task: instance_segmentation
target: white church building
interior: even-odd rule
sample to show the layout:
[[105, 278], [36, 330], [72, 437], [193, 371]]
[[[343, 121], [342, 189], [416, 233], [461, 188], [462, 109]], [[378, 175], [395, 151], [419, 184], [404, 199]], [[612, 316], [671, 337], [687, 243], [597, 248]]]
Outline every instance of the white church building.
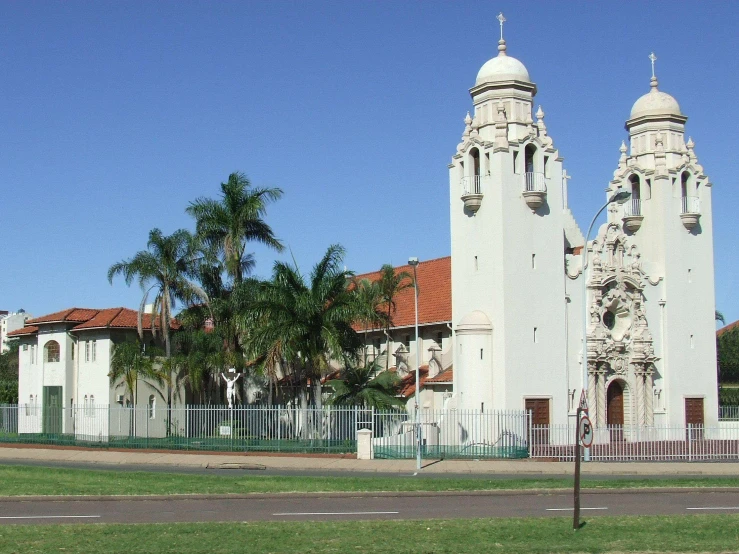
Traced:
[[[482, 66], [470, 91], [474, 111], [465, 118], [465, 129], [449, 164], [450, 188], [451, 257], [418, 265], [422, 387], [420, 403], [426, 408], [472, 410], [532, 410], [534, 424], [571, 424], [585, 387], [591, 420], [597, 425], [718, 425], [711, 183], [698, 162], [693, 141], [685, 135], [686, 118], [674, 97], [660, 90], [654, 72], [646, 94], [637, 99], [625, 124], [629, 143], [623, 142], [603, 203], [624, 190], [631, 194], [625, 203], [607, 205], [607, 222], [596, 228], [586, 246], [584, 231], [568, 208], [565, 160], [544, 123], [544, 111], [533, 103], [538, 88], [523, 63], [508, 54], [506, 42], [500, 38], [497, 55]], [[413, 335], [413, 292], [406, 290], [400, 296], [389, 350], [406, 383], [405, 397], [415, 393], [415, 339]], [[384, 338], [375, 331], [367, 347], [378, 356], [384, 356]], [[587, 382], [583, 370], [583, 321], [587, 317]]]

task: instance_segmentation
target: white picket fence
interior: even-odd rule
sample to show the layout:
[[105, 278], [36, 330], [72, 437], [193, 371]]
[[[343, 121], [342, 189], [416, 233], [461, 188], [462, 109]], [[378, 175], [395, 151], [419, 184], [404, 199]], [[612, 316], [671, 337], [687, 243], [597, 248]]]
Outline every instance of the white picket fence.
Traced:
[[[589, 450], [590, 460], [597, 461], [691, 461], [724, 460], [739, 461], [739, 422], [733, 424], [723, 423], [715, 427], [691, 426], [670, 426], [648, 427], [611, 426], [594, 429], [593, 443]], [[549, 426], [532, 426], [531, 435], [531, 457], [563, 461], [574, 461], [575, 445], [575, 426], [559, 425]]]

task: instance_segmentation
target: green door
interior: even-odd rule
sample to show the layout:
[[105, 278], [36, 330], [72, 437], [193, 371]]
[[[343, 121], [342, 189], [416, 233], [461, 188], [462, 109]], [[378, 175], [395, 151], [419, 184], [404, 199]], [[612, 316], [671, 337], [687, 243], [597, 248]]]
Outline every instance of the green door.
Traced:
[[42, 432], [45, 434], [62, 434], [63, 407], [62, 386], [45, 386], [43, 390], [43, 428]]

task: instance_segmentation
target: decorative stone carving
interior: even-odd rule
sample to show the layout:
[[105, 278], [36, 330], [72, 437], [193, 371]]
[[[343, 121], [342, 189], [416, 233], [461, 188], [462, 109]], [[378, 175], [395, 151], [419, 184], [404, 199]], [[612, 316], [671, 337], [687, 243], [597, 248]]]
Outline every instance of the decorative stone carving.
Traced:
[[618, 223], [611, 223], [592, 243], [592, 273], [587, 284], [590, 320], [588, 327], [588, 369], [593, 368], [590, 391], [598, 423], [602, 425], [606, 422], [605, 412], [607, 388], [605, 384], [610, 378], [617, 376], [629, 385], [636, 410], [637, 424], [650, 425], [653, 421], [652, 399], [646, 396], [653, 394], [652, 376], [655, 360], [653, 338], [649, 329], [644, 305], [645, 299], [643, 290], [648, 278], [642, 268], [641, 257], [636, 247]]

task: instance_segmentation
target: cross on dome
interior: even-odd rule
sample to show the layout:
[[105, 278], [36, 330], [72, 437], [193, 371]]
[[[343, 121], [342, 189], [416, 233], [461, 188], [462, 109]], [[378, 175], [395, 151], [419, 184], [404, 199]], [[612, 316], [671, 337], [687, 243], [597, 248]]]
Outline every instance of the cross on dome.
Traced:
[[658, 82], [655, 75], [655, 62], [657, 59], [656, 55], [652, 51], [649, 56], [651, 63], [652, 74], [650, 83], [652, 88], [657, 88]]
[[500, 39], [498, 45], [499, 56], [506, 56], [506, 43], [503, 37], [503, 25], [506, 20], [501, 11], [496, 18], [499, 22], [500, 26]]

